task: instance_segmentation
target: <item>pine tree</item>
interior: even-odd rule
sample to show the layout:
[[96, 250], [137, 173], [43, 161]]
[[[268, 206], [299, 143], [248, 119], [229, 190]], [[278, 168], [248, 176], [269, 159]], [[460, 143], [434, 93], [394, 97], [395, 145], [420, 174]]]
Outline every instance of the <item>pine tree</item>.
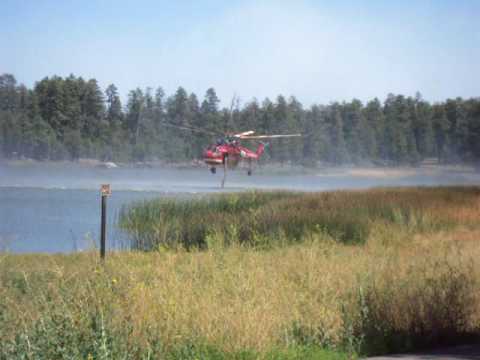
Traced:
[[437, 156], [439, 162], [444, 163], [448, 160], [450, 153], [450, 140], [449, 136], [450, 124], [446, 115], [445, 108], [443, 105], [435, 105], [433, 109], [433, 125], [435, 144], [435, 148]]
[[302, 133], [303, 133], [303, 159], [302, 163], [306, 166], [316, 166], [319, 160], [328, 161], [327, 155], [329, 143], [327, 137], [327, 129], [324, 109], [317, 105], [313, 105], [310, 110], [306, 112], [304, 125]]
[[471, 161], [476, 164], [476, 166], [480, 171], [480, 99], [472, 99], [465, 103], [468, 114], [468, 124], [469, 134], [468, 138], [469, 148], [472, 156]]
[[143, 92], [139, 87], [137, 89], [130, 91], [128, 95], [127, 108], [125, 125], [130, 139], [130, 143], [134, 146], [137, 142], [140, 128], [140, 124], [142, 115], [144, 108], [144, 97]]
[[[262, 133], [268, 134], [270, 133], [274, 133], [275, 131], [276, 118], [275, 117], [275, 106], [270, 99], [266, 98], [262, 103], [258, 117], [259, 132], [261, 128]], [[260, 162], [270, 161], [272, 157], [273, 152], [272, 151], [272, 146], [268, 146], [265, 151], [264, 155], [261, 157]], [[245, 130], [245, 128], [241, 129], [236, 130]]]
[[348, 153], [351, 155], [350, 158], [354, 163], [358, 163], [363, 159], [367, 157], [367, 146], [370, 146], [373, 140], [370, 136], [369, 131], [367, 131], [367, 124], [363, 115], [363, 104], [358, 100], [354, 99], [351, 103], [346, 103], [341, 106], [342, 110], [343, 125], [344, 135]]
[[[184, 138], [187, 144], [186, 151], [186, 159], [196, 159], [201, 158], [202, 154], [202, 143], [199, 145], [199, 139], [201, 139], [200, 133], [193, 131], [185, 131]], [[188, 111], [186, 115], [188, 119], [190, 126], [195, 129], [200, 128], [201, 124], [200, 115], [200, 109], [199, 102], [197, 96], [193, 93], [191, 93], [188, 98]], [[192, 145], [197, 144], [197, 147]]]
[[121, 124], [123, 116], [122, 109], [121, 101], [119, 96], [117, 87], [113, 84], [110, 84], [105, 91], [107, 107], [107, 115], [106, 117], [110, 124]]
[[35, 90], [38, 100], [39, 109], [41, 117], [55, 130], [57, 135], [62, 139], [63, 137], [63, 130], [66, 123], [67, 123], [64, 108], [63, 79], [57, 76], [50, 78], [46, 77], [36, 84]]
[[234, 124], [236, 125], [235, 130], [239, 132], [246, 131], [253, 131], [264, 134], [269, 132], [270, 130], [265, 122], [262, 121], [262, 114], [260, 106], [257, 100], [253, 98], [253, 100], [247, 103], [239, 115], [239, 120]]
[[[274, 112], [275, 122], [273, 125], [272, 132], [281, 134], [282, 133], [286, 133], [288, 130], [290, 120], [289, 117], [290, 116], [288, 107], [285, 98], [281, 95], [277, 96], [277, 101], [274, 107]], [[286, 139], [280, 139], [272, 144], [271, 147], [273, 156], [272, 157], [275, 161], [279, 161], [282, 166], [285, 163], [289, 160], [289, 154]]]
[[74, 75], [71, 75], [64, 80], [59, 79], [62, 89], [62, 102], [61, 109], [63, 109], [64, 121], [61, 126], [76, 129], [82, 129], [84, 125], [82, 113], [82, 101], [84, 89], [83, 86], [83, 80], [79, 81]]
[[[305, 120], [304, 111], [300, 102], [296, 98], [292, 96], [289, 100], [287, 107], [288, 114], [287, 112], [286, 126], [284, 130], [284, 134], [292, 134], [301, 133], [304, 126]], [[288, 155], [289, 160], [298, 163], [302, 161], [303, 153], [303, 145], [301, 141], [297, 138], [285, 138], [285, 146], [287, 147]]]
[[346, 146], [343, 127], [343, 121], [340, 110], [340, 107], [338, 103], [335, 103], [330, 106], [327, 117], [327, 130], [330, 141], [328, 149], [328, 154], [327, 158], [329, 162], [335, 165], [340, 165], [345, 163], [349, 161], [349, 155]]
[[15, 112], [19, 104], [19, 98], [17, 88], [17, 82], [15, 78], [12, 74], [5, 74], [0, 75], [0, 110], [7, 111]]
[[[189, 118], [189, 110], [188, 95], [184, 88], [179, 87], [174, 95], [167, 100], [167, 118], [169, 123], [179, 126], [186, 127], [190, 127]], [[173, 159], [179, 161], [188, 159], [191, 154], [191, 145], [187, 142], [190, 140], [191, 134], [187, 134], [187, 131], [170, 127], [166, 131], [168, 134], [168, 139], [166, 144], [167, 158]]]
[[416, 143], [418, 152], [421, 158], [434, 156], [434, 139], [432, 123], [432, 119], [433, 113], [430, 104], [424, 101], [418, 92], [415, 99], [415, 114], [414, 119], [412, 122], [412, 128]]
[[385, 161], [387, 158], [387, 152], [385, 140], [385, 116], [384, 111], [379, 99], [376, 98], [369, 102], [368, 102], [365, 108], [365, 118], [367, 123], [368, 123], [374, 134], [375, 149], [375, 158], [381, 162]]

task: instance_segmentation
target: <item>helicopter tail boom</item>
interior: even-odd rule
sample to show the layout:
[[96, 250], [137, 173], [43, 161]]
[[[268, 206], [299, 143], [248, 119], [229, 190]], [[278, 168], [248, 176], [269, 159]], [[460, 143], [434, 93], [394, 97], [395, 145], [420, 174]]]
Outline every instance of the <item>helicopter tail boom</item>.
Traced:
[[264, 143], [260, 143], [256, 151], [256, 155], [259, 157], [263, 154], [265, 149], [265, 145]]

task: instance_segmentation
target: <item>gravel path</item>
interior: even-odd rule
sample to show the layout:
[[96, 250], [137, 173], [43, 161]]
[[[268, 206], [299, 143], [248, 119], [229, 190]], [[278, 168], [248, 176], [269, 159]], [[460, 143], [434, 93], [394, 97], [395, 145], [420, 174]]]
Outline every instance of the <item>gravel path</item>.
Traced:
[[368, 358], [375, 360], [395, 360], [397, 359], [406, 360], [467, 360], [480, 359], [480, 344], [476, 345], [472, 345], [462, 346], [451, 348], [440, 349], [426, 353], [407, 354], [384, 356], [374, 357]]

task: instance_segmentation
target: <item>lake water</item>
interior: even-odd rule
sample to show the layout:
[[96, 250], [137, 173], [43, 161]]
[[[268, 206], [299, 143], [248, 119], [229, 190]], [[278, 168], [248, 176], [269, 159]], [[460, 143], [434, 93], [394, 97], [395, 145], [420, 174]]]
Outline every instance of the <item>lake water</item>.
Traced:
[[386, 175], [365, 173], [350, 171], [324, 172], [316, 174], [291, 173], [283, 174], [266, 174], [258, 173], [248, 178], [244, 171], [229, 172], [225, 190], [219, 189], [222, 174], [211, 175], [207, 169], [134, 169], [130, 168], [100, 169], [61, 164], [44, 166], [39, 163], [19, 166], [0, 165], [0, 251], [5, 250], [18, 253], [31, 252], [67, 252], [83, 250], [97, 246], [99, 235], [100, 203], [99, 188], [101, 183], [111, 183], [113, 193], [108, 199], [108, 228], [107, 241], [109, 246], [115, 248], [123, 248], [128, 246], [128, 240], [115, 225], [119, 210], [124, 205], [136, 201], [158, 197], [197, 196], [201, 194], [217, 192], [240, 191], [252, 189], [285, 189], [303, 191], [319, 191], [335, 189], [365, 188], [377, 186], [388, 186], [474, 184], [480, 184], [480, 175], [472, 172], [450, 171], [413, 173]]

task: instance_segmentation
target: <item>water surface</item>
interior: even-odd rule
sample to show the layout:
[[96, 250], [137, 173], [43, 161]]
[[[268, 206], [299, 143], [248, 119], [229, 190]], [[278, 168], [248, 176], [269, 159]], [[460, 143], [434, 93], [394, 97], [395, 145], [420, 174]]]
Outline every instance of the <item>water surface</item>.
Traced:
[[8, 250], [14, 252], [64, 252], [79, 251], [94, 247], [98, 244], [100, 221], [100, 203], [99, 188], [101, 183], [111, 183], [113, 193], [108, 199], [108, 227], [107, 242], [110, 248], [123, 248], [128, 245], [127, 239], [115, 225], [119, 210], [124, 205], [135, 201], [157, 197], [195, 196], [214, 192], [243, 191], [251, 189], [284, 189], [302, 191], [319, 191], [335, 189], [365, 188], [377, 186], [388, 186], [474, 184], [480, 184], [480, 176], [474, 172], [451, 171], [429, 171], [392, 175], [373, 174], [344, 171], [309, 173], [284, 171], [279, 174], [266, 174], [261, 172], [249, 177], [243, 171], [229, 172], [226, 186], [223, 190], [219, 188], [222, 174], [211, 175], [207, 169], [134, 169], [130, 168], [108, 169], [101, 169], [62, 164], [54, 165], [31, 164], [20, 166], [10, 166], [0, 165], [0, 250]]

